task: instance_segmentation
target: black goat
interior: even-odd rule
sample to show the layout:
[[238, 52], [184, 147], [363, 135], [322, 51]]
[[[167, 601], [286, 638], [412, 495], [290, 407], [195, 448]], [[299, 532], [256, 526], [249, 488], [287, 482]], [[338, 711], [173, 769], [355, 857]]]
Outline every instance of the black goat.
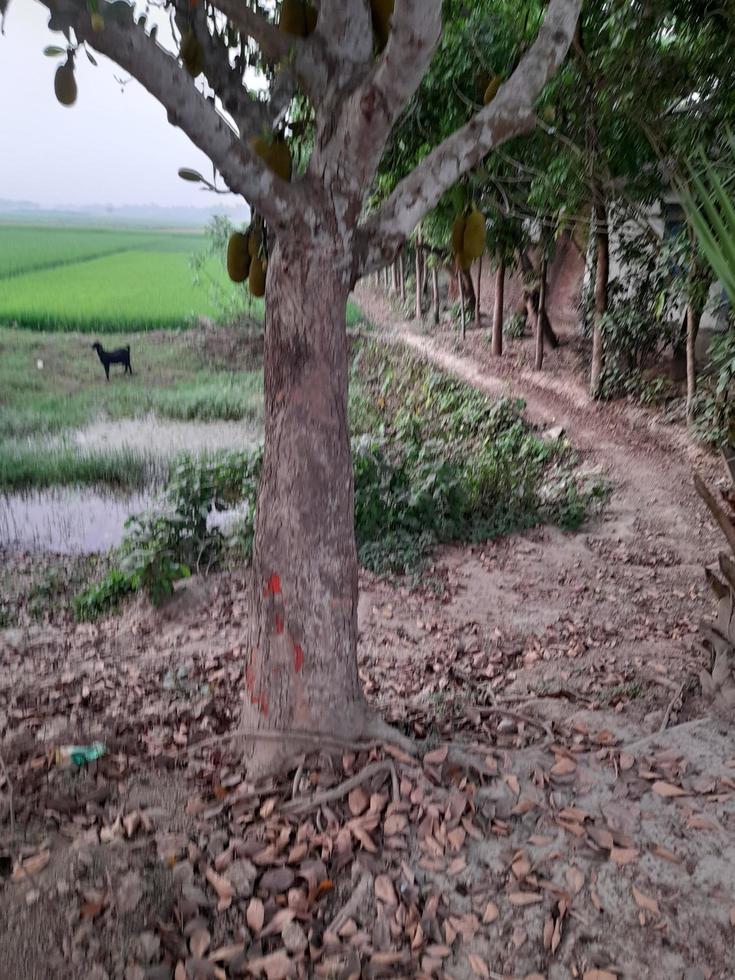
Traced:
[[105, 351], [98, 341], [91, 346], [96, 351], [101, 362], [104, 368], [107, 380], [109, 381], [109, 370], [111, 364], [123, 364], [125, 373], [133, 374], [130, 361], [130, 346], [111, 351]]

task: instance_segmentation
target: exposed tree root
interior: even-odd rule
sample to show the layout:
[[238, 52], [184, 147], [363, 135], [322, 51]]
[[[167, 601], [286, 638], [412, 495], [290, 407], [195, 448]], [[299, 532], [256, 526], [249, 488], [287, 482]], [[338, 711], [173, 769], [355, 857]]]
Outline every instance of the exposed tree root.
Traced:
[[545, 732], [547, 739], [546, 744], [551, 744], [554, 740], [553, 732], [550, 724], [519, 712], [499, 706], [489, 706], [477, 707], [476, 710], [482, 715], [499, 715], [510, 719], [540, 729]]
[[368, 902], [373, 885], [373, 875], [365, 870], [351, 897], [343, 907], [332, 920], [325, 932], [336, 936], [348, 920], [355, 917], [362, 906]]
[[342, 798], [353, 790], [379, 773], [387, 772], [391, 774], [394, 797], [394, 803], [399, 798], [397, 776], [393, 762], [389, 760], [384, 760], [369, 764], [359, 773], [330, 790], [325, 790], [306, 799], [295, 799], [280, 806], [280, 812], [300, 814], [317, 807], [333, 802]]
[[13, 785], [4, 759], [2, 753], [0, 753], [0, 765], [6, 782], [9, 805], [9, 816], [11, 840], [14, 841], [15, 837], [15, 817], [14, 804]]

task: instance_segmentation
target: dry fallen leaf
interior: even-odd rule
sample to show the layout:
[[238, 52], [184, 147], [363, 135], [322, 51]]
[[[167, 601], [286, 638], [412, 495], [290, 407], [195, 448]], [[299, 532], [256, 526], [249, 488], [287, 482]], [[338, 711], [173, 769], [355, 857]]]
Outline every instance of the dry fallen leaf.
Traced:
[[582, 871], [575, 867], [571, 867], [566, 870], [565, 876], [567, 884], [573, 896], [577, 895], [581, 890], [584, 885], [585, 877]]
[[641, 909], [649, 912], [657, 916], [660, 915], [659, 907], [657, 901], [653, 898], [649, 897], [634, 886], [632, 888], [633, 896], [637, 906]]
[[369, 804], [369, 799], [365, 791], [362, 787], [358, 786], [349, 793], [348, 800], [348, 805], [353, 816], [359, 816], [366, 810]]
[[486, 980], [490, 979], [490, 973], [488, 968], [484, 961], [478, 956], [474, 954], [468, 954], [468, 960], [471, 968], [474, 974]]
[[16, 882], [39, 873], [48, 865], [50, 858], [50, 852], [46, 849], [37, 854], [25, 859], [15, 865], [12, 875], [12, 880]]
[[618, 980], [617, 975], [606, 970], [596, 969], [587, 970], [583, 975], [583, 980]]
[[639, 851], [634, 848], [616, 848], [614, 847], [611, 852], [610, 858], [617, 865], [622, 866], [626, 865], [636, 860], [639, 856]]
[[211, 936], [209, 932], [206, 928], [197, 928], [192, 934], [189, 941], [192, 956], [197, 959], [202, 959], [204, 955], [209, 947], [211, 940]]
[[279, 950], [272, 954], [248, 961], [247, 965], [248, 971], [258, 977], [264, 972], [267, 980], [282, 980], [295, 975], [295, 965], [284, 950]]
[[680, 787], [674, 785], [660, 780], [658, 780], [653, 783], [652, 790], [655, 794], [663, 798], [670, 798], [679, 797], [687, 795], [686, 791]]
[[216, 892], [219, 899], [218, 909], [223, 910], [229, 907], [235, 894], [235, 889], [231, 882], [217, 873], [211, 868], [208, 867], [205, 872], [205, 876]]
[[513, 906], [520, 907], [531, 905], [542, 901], [543, 897], [540, 893], [528, 892], [514, 892], [509, 894], [509, 901]]
[[439, 766], [445, 761], [448, 755], [448, 747], [446, 746], [441, 747], [441, 748], [431, 751], [424, 755], [423, 760], [424, 766]]
[[249, 902], [246, 914], [247, 925], [254, 933], [258, 934], [262, 930], [264, 921], [264, 909], [263, 902], [257, 898], [252, 898]]
[[398, 905], [396, 893], [391, 879], [386, 875], [378, 875], [375, 879], [374, 886], [375, 896], [386, 905], [390, 907]]
[[558, 777], [569, 775], [575, 772], [577, 768], [577, 762], [566, 756], [561, 756], [551, 768], [549, 773], [553, 776]]
[[484, 912], [482, 920], [484, 924], [489, 924], [495, 922], [499, 916], [499, 911], [497, 906], [493, 901], [489, 901]]

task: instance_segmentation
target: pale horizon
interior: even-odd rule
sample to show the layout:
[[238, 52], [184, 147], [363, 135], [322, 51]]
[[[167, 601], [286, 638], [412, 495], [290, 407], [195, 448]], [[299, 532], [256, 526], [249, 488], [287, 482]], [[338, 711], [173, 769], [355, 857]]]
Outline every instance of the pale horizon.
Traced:
[[34, 0], [12, 0], [5, 18], [5, 33], [0, 36], [0, 126], [3, 148], [0, 158], [0, 201], [33, 203], [42, 209], [65, 210], [93, 207], [176, 207], [230, 210], [246, 203], [234, 195], [215, 195], [177, 177], [179, 167], [192, 168], [211, 178], [211, 164], [183, 133], [169, 124], [163, 107], [133, 79], [122, 85], [116, 80], [125, 74], [101, 55], [93, 54], [99, 65], [95, 69], [81, 50], [76, 58], [77, 103], [69, 108], [59, 105], [54, 94], [54, 74], [63, 57], [45, 57], [42, 50], [49, 45], [65, 46], [65, 38], [47, 29], [48, 11]]

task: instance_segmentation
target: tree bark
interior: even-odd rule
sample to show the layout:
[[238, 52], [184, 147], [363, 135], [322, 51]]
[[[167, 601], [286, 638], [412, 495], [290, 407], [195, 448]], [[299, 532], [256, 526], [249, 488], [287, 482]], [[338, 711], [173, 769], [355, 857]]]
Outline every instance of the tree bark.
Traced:
[[433, 319], [434, 325], [438, 325], [440, 321], [440, 307], [439, 284], [438, 269], [434, 266], [432, 269], [432, 291], [433, 313]]
[[416, 279], [415, 294], [415, 318], [420, 321], [423, 315], [422, 302], [422, 272], [421, 249], [420, 243], [417, 237], [415, 256], [415, 275]]
[[466, 320], [465, 303], [464, 286], [462, 272], [458, 262], [457, 266], [457, 270], [461, 309], [461, 331], [462, 339], [464, 340], [466, 336]]
[[671, 380], [675, 382], [680, 382], [687, 378], [687, 346], [686, 342], [688, 318], [688, 305], [684, 313], [681, 324], [672, 344]]
[[700, 304], [690, 301], [687, 306], [686, 362], [687, 370], [687, 400], [686, 405], [687, 417], [691, 418], [693, 413], [697, 387], [696, 366], [696, 343], [703, 311]]
[[499, 256], [495, 279], [493, 324], [492, 331], [492, 352], [493, 356], [502, 356], [503, 348], [503, 329], [504, 295], [506, 270], [505, 259]]
[[539, 292], [539, 308], [537, 317], [536, 334], [535, 369], [539, 371], [542, 370], [544, 357], [544, 326], [543, 328], [545, 310], [547, 283], [547, 263], [545, 259], [541, 262], [541, 274]]
[[483, 259], [482, 256], [478, 263], [475, 308], [475, 324], [477, 329], [481, 329], [481, 279]]
[[595, 229], [597, 248], [597, 261], [595, 281], [595, 308], [593, 326], [593, 342], [590, 387], [592, 398], [599, 398], [602, 375], [604, 367], [604, 355], [602, 329], [602, 320], [607, 310], [609, 275], [609, 241], [607, 208], [604, 202], [598, 201], [595, 207]]
[[398, 280], [399, 278], [399, 260], [397, 257], [392, 264], [392, 286], [391, 290], [393, 294], [398, 294], [399, 290]]
[[[264, 352], [265, 448], [258, 499], [253, 561], [244, 725], [257, 729], [328, 730], [339, 735], [355, 736], [364, 724], [365, 709], [357, 673], [357, 558], [354, 529], [354, 497], [350, 441], [347, 416], [348, 354], [345, 313], [350, 283], [335, 270], [346, 268], [339, 256], [322, 254], [295, 244], [277, 244], [268, 267], [268, 323]], [[294, 748], [294, 744], [264, 743], [255, 746], [254, 769], [276, 767]]]
[[[527, 324], [534, 335], [538, 316], [540, 316], [546, 342], [554, 350], [559, 347], [559, 340], [551, 324], [547, 310], [540, 305], [540, 288], [536, 287], [524, 289], [524, 302], [527, 314]], [[526, 251], [519, 252], [522, 271], [527, 276], [533, 274], [535, 269]]]
[[405, 304], [406, 298], [406, 277], [404, 257], [403, 249], [399, 255], [399, 284], [401, 301]]

